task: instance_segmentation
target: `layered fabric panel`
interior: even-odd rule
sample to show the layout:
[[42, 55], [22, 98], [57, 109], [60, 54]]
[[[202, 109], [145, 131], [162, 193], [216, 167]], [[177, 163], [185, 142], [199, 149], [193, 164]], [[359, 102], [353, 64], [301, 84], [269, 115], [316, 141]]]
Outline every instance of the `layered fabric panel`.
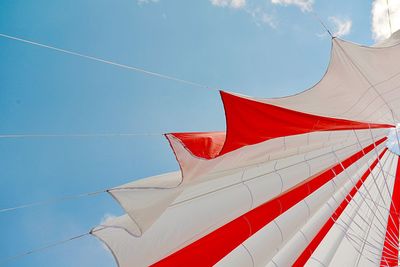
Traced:
[[399, 237], [400, 217], [399, 213], [400, 209], [400, 158], [398, 158], [397, 163], [396, 175], [394, 178], [394, 186], [390, 202], [390, 209], [387, 222], [385, 237], [380, 264], [383, 266], [390, 266], [390, 267], [399, 265]]
[[[143, 258], [141, 253], [133, 254], [126, 250], [127, 262], [131, 259], [145, 266], [160, 259], [200, 238], [215, 229], [233, 220], [246, 212], [284, 192], [283, 181], [294, 174], [298, 174], [299, 166], [303, 166], [303, 180], [309, 177], [310, 166], [317, 166], [318, 156], [323, 157], [330, 153], [332, 164], [339, 166], [334, 154], [338, 155], [340, 160], [344, 161], [351, 156], [351, 151], [359, 148], [359, 144], [342, 145], [341, 149], [336, 149], [334, 153], [323, 149], [318, 154], [315, 150], [310, 156], [309, 164], [304, 164], [304, 159], [308, 156], [297, 157], [298, 164], [290, 164], [286, 158], [280, 167], [277, 163], [267, 164], [263, 167], [271, 166], [264, 171], [264, 175], [248, 172], [246, 177], [242, 172], [226, 176], [221, 179], [209, 180], [204, 183], [191, 187], [192, 191], [188, 190], [180, 196], [140, 238], [135, 237], [136, 224], [127, 215], [114, 221], [110, 221], [94, 230], [94, 234], [105, 240], [110, 246], [134, 248], [137, 252], [141, 251], [147, 255], [154, 255], [154, 258]], [[129, 245], [124, 245], [112, 237], [114, 231], [123, 232], [128, 229], [126, 238]], [[360, 141], [372, 151], [373, 146], [369, 145], [370, 139]], [[164, 237], [163, 241], [153, 245], [152, 241], [160, 236]], [[267, 194], [260, 194], [263, 188], [274, 192]], [[316, 175], [325, 169], [315, 169]], [[359, 153], [360, 161], [363, 157], [363, 153]], [[385, 143], [381, 138], [380, 147]], [[298, 180], [299, 185], [304, 181]], [[335, 175], [329, 171], [333, 178]], [[342, 167], [336, 167], [339, 171]], [[287, 171], [292, 168], [292, 172]]]
[[259, 101], [307, 113], [316, 114], [323, 116], [349, 119], [359, 121], [371, 121], [392, 124], [399, 119], [397, 114], [400, 114], [400, 108], [394, 103], [399, 97], [398, 88], [400, 77], [397, 66], [400, 55], [400, 49], [398, 43], [398, 39], [394, 38], [396, 44], [388, 47], [383, 46], [368, 47], [345, 41], [335, 37], [332, 42], [331, 59], [324, 77], [313, 87], [299, 94], [282, 98], [268, 99], [256, 99]]
[[226, 118], [226, 131], [170, 133], [166, 135], [181, 170], [125, 184], [108, 190], [127, 214], [108, 220], [92, 230], [92, 234], [102, 240], [112, 253], [120, 267], [141, 266], [324, 266], [398, 266], [400, 187], [397, 177], [398, 156], [384, 148], [388, 131], [399, 121], [400, 107], [396, 104], [399, 99], [400, 73], [397, 66], [400, 61], [399, 32], [390, 39], [374, 47], [365, 47], [336, 38], [332, 39], [331, 59], [325, 75], [315, 86], [296, 95], [272, 99], [262, 99], [221, 91]]
[[[250, 257], [256, 266], [264, 266], [276, 255], [277, 251], [280, 252], [288, 241], [292, 239], [295, 234], [314, 216], [333, 195], [341, 194], [355, 184], [356, 177], [361, 177], [369, 168], [371, 163], [367, 161], [365, 157], [356, 162], [345, 171], [340, 174], [303, 200], [281, 215], [276, 218], [273, 222], [269, 224], [244, 242], [242, 246], [236, 249], [219, 262], [219, 266], [238, 266], [233, 264], [237, 261], [240, 254], [236, 251], [246, 249], [248, 252], [246, 257]], [[290, 263], [288, 262], [290, 258], [287, 252], [283, 252], [284, 262], [277, 260], [271, 262], [279, 262], [278, 266], [290, 266], [294, 261]], [[273, 228], [278, 227], [280, 231], [276, 231], [276, 242], [270, 242], [269, 228]], [[290, 248], [299, 251], [300, 246], [294, 246], [291, 243]], [[319, 226], [315, 223], [309, 226], [312, 229]], [[371, 156], [375, 151], [370, 151], [367, 156]], [[377, 149], [382, 150], [382, 145]]]
[[[275, 139], [254, 146], [241, 149], [216, 159], [212, 162], [201, 160], [195, 163], [191, 168], [200, 167], [204, 174], [192, 179], [177, 172], [171, 173], [129, 183], [109, 190], [110, 194], [120, 203], [136, 225], [135, 235], [139, 236], [151, 226], [168, 207], [175, 202], [183, 201], [187, 198], [205, 194], [209, 191], [214, 191], [232, 184], [240, 184], [242, 180], [250, 180], [245, 184], [253, 189], [252, 195], [254, 203], [259, 204], [267, 198], [275, 196], [302, 180], [336, 162], [336, 157], [344, 157], [359, 147], [360, 143], [366, 144], [379, 139], [387, 134], [387, 129], [373, 129], [371, 130], [343, 131], [327, 133], [320, 132], [288, 137], [284, 141]], [[262, 193], [263, 197], [260, 201], [257, 196]]]
[[[360, 188], [359, 193], [355, 195], [339, 218], [314, 252], [305, 266], [319, 266], [321, 262], [327, 266], [379, 266], [380, 256], [382, 250], [384, 238], [384, 226], [387, 219], [388, 210], [386, 204], [390, 199], [389, 191], [385, 190], [386, 185], [390, 188], [394, 185], [386, 180], [385, 176], [381, 173], [375, 173], [376, 180], [370, 179], [366, 180], [366, 187]], [[393, 155], [391, 155], [383, 166], [384, 171], [393, 172]], [[368, 199], [368, 192], [375, 198]]]

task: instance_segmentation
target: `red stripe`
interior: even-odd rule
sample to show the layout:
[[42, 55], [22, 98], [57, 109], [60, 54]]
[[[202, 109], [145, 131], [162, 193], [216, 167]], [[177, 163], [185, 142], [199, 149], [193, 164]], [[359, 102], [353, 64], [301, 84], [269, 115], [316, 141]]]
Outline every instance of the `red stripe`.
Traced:
[[[172, 135], [178, 139], [185, 147], [188, 150], [194, 155], [202, 158], [209, 159], [217, 157], [221, 150], [225, 142], [226, 136], [226, 132], [195, 132], [191, 133], [173, 133]], [[166, 138], [170, 141], [167, 134]]]
[[293, 267], [300, 267], [304, 266], [321, 242], [325, 237], [335, 222], [340, 216], [354, 196], [358, 191], [358, 190], [362, 185], [375, 167], [378, 163], [380, 158], [382, 158], [384, 154], [387, 150], [386, 147], [378, 157], [371, 165], [369, 169], [365, 171], [365, 172], [342, 202], [340, 204], [331, 216], [327, 221], [322, 227], [313, 239], [298, 258], [293, 265]]
[[398, 264], [399, 248], [398, 250], [399, 242], [399, 227], [400, 195], [400, 158], [399, 158], [397, 166], [395, 181], [393, 190], [391, 203], [389, 217], [388, 218], [385, 238], [380, 265], [386, 267], [399, 266]]
[[221, 91], [220, 93], [224, 105], [226, 120], [226, 132], [182, 133], [172, 133], [172, 135], [179, 139], [188, 150], [195, 156], [207, 159], [214, 158], [245, 146], [255, 144], [279, 137], [308, 133], [318, 131], [328, 131], [379, 128], [389, 128], [393, 125], [360, 122], [342, 119], [319, 116], [296, 111], [261, 102], [247, 98], [241, 97]]
[[233, 250], [251, 236], [273, 220], [322, 186], [344, 170], [342, 167], [346, 168], [361, 158], [367, 153], [386, 140], [388, 138], [385, 137], [361, 150], [338, 164], [316, 175], [312, 176], [273, 199], [261, 205], [217, 229], [196, 241], [183, 248], [154, 264], [153, 266], [172, 266], [176, 267], [183, 266], [212, 266]]

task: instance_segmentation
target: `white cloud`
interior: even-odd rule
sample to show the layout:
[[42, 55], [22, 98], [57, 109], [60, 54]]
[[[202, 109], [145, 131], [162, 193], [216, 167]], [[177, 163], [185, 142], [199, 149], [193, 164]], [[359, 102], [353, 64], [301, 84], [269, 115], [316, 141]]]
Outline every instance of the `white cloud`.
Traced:
[[102, 218], [100, 222], [100, 225], [108, 224], [106, 223], [109, 222], [111, 220], [116, 218], [116, 216], [115, 215], [106, 213]]
[[371, 12], [372, 18], [372, 34], [375, 41], [380, 41], [388, 38], [391, 34], [390, 25], [389, 27], [388, 7], [389, 7], [392, 30], [392, 33], [400, 29], [400, 1], [396, 0], [392, 0], [387, 2], [387, 0], [374, 0], [372, 4], [372, 8]]
[[[386, 145], [389, 149], [389, 150], [398, 155], [400, 155], [400, 150], [399, 141], [396, 137], [400, 136], [400, 124], [397, 125], [397, 126], [389, 131], [388, 137]], [[396, 133], [397, 130], [397, 135]]]
[[137, 3], [140, 5], [144, 4], [155, 3], [159, 2], [159, 0], [137, 0]]
[[254, 21], [256, 25], [260, 26], [263, 24], [265, 24], [275, 29], [277, 28], [277, 21], [275, 17], [264, 9], [260, 7], [257, 7], [253, 8], [247, 8], [246, 11], [249, 15], [250, 14]]
[[314, 0], [271, 0], [272, 5], [273, 4], [287, 6], [291, 5], [299, 7], [303, 12], [308, 12], [312, 11], [314, 2]]
[[333, 25], [333, 35], [339, 37], [344, 36], [350, 33], [352, 25], [352, 21], [353, 20], [340, 18], [338, 17], [333, 16], [328, 18]]
[[215, 6], [222, 7], [228, 7], [236, 9], [240, 9], [244, 11], [252, 17], [254, 22], [258, 26], [267, 25], [273, 28], [277, 28], [277, 23], [274, 16], [271, 15], [271, 14], [264, 4], [255, 4], [250, 2], [250, 6], [246, 1], [248, 0], [210, 0], [211, 4]]
[[223, 7], [229, 7], [237, 9], [242, 8], [246, 5], [246, 0], [210, 0], [211, 3], [216, 6]]

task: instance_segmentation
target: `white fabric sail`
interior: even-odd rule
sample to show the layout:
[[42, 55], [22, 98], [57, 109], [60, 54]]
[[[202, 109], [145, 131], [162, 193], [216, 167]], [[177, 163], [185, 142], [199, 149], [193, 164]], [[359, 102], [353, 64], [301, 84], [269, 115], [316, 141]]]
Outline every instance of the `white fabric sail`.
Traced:
[[226, 116], [227, 132], [185, 133], [166, 134], [182, 170], [132, 182], [109, 190], [125, 211], [125, 215], [109, 220], [93, 229], [91, 233], [104, 242], [111, 251], [120, 267], [143, 266], [385, 266], [398, 266], [400, 190], [398, 156], [387, 150], [385, 144], [389, 130], [395, 126], [400, 114], [400, 44], [400, 33], [395, 33], [391, 38], [370, 48], [333, 37], [330, 64], [324, 76], [315, 86], [297, 95], [272, 99], [261, 99], [221, 92]]

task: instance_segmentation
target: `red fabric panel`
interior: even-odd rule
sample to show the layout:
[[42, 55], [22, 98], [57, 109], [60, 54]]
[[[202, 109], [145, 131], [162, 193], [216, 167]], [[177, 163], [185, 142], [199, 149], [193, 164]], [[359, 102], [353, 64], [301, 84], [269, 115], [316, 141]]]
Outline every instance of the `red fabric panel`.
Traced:
[[188, 150], [195, 156], [207, 159], [211, 159], [245, 146], [255, 144], [275, 138], [318, 131], [330, 131], [359, 129], [378, 128], [389, 128], [393, 125], [368, 123], [319, 116], [300, 112], [272, 105], [241, 97], [221, 91], [220, 93], [224, 105], [226, 120], [226, 134], [222, 132], [186, 133], [172, 133], [172, 135], [179, 139]]
[[396, 173], [395, 180], [390, 209], [389, 215], [387, 223], [386, 234], [382, 253], [380, 266], [391, 267], [398, 266], [399, 246], [399, 226], [400, 197], [400, 159], [399, 157]]
[[394, 127], [390, 125], [371, 124], [360, 122], [319, 116], [300, 112], [252, 100], [234, 95], [221, 91], [221, 95], [224, 105], [226, 117], [227, 133], [225, 144], [220, 154], [224, 154], [244, 146], [259, 143], [274, 138], [318, 131], [327, 131], [359, 129]]
[[[170, 255], [151, 266], [172, 266], [176, 267], [191, 266], [212, 266], [242, 243], [248, 238], [283, 213], [336, 176], [332, 170], [341, 164], [338, 164], [318, 174], [310, 177], [303, 182], [290, 189], [271, 200], [261, 205], [217, 229], [196, 241]], [[375, 145], [379, 145], [388, 138], [385, 137], [359, 151], [342, 162], [354, 162], [373, 149]], [[336, 174], [336, 175], [343, 171], [341, 167]]]
[[220, 152], [222, 148], [225, 141], [226, 133], [224, 132], [195, 132], [193, 133], [173, 133], [172, 135], [180, 140], [185, 147], [195, 156], [207, 159], [215, 158]]
[[354, 196], [378, 163], [380, 158], [382, 158], [387, 149], [386, 147], [376, 160], [372, 163], [370, 167], [361, 177], [356, 184], [351, 190], [344, 200], [339, 205], [332, 215], [322, 227], [313, 239], [293, 264], [293, 267], [300, 267], [304, 266], [321, 242], [325, 237], [335, 222], [340, 216]]

